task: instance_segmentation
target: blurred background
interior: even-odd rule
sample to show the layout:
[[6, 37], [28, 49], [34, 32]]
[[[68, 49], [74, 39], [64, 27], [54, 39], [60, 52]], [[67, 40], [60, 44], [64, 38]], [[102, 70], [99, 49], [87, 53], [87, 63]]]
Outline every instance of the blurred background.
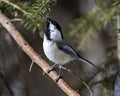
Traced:
[[[117, 46], [119, 47], [118, 41], [117, 37], [119, 37], [120, 27], [120, 22], [119, 18], [120, 10], [120, 0], [56, 0], [0, 0], [0, 11], [4, 13], [11, 21], [23, 36], [29, 43], [45, 60], [51, 64], [54, 64], [48, 60], [45, 56], [43, 52], [42, 41], [43, 43], [43, 34], [45, 26], [46, 18], [48, 17], [56, 21], [60, 24], [65, 40], [72, 45], [73, 48], [83, 57], [89, 60], [97, 66], [104, 70], [99, 70], [93, 66], [85, 64], [81, 62], [75, 61], [69, 63], [64, 66], [69, 69], [74, 73], [78, 75], [77, 76], [66, 71], [67, 70], [62, 70], [65, 81], [69, 83], [72, 87], [75, 90], [81, 94], [81, 96], [90, 96], [90, 92], [82, 82], [83, 79], [88, 85], [95, 96], [120, 96], [115, 89], [115, 83], [120, 93], [120, 82], [120, 78], [116, 80], [117, 75], [119, 78], [119, 53], [117, 51]], [[30, 65], [32, 61], [20, 48], [13, 39], [7, 31], [1, 26], [0, 29], [0, 96], [66, 96], [66, 95], [40, 68], [35, 64], [33, 66], [31, 72], [29, 72]], [[24, 12], [18, 9], [12, 5], [16, 5], [25, 11]], [[29, 13], [30, 14], [26, 14], [25, 12]]]

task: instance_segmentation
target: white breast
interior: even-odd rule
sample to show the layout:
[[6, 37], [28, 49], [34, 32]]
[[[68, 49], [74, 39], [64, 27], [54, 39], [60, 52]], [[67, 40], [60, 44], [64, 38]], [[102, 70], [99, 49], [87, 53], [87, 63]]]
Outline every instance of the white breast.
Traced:
[[72, 60], [74, 60], [71, 56], [58, 49], [55, 42], [47, 40], [48, 39], [44, 36], [43, 46], [44, 52], [48, 59], [53, 62], [57, 64], [65, 64], [71, 61]]

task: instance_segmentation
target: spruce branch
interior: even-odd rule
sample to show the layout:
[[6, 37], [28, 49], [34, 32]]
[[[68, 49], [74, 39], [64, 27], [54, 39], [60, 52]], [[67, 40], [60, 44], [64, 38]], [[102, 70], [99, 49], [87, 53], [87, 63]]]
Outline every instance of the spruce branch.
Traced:
[[54, 0], [36, 0], [35, 5], [34, 3], [32, 7], [29, 11], [31, 14], [32, 12], [32, 17], [33, 19], [36, 18], [40, 17], [41, 19], [46, 17], [47, 16], [49, 11], [50, 11], [50, 5], [54, 4], [57, 2]]
[[38, 7], [38, 9], [35, 14], [33, 14], [32, 18], [34, 18], [38, 15], [37, 14], [41, 13], [40, 12], [46, 5], [49, 1], [50, 0], [46, 0], [41, 6], [42, 7]]
[[13, 18], [15, 19], [10, 19], [11, 22], [20, 21], [22, 21], [22, 19], [18, 18]]
[[[118, 53], [117, 51], [118, 59], [118, 60], [119, 62], [118, 61], [119, 67], [120, 70], [120, 32], [116, 32], [117, 34], [117, 49]], [[118, 8], [117, 13], [117, 24], [116, 25], [118, 30], [117, 31], [120, 29], [120, 8]]]
[[[43, 60], [40, 55], [39, 56], [36, 52], [28, 43], [21, 35], [18, 31], [10, 21], [4, 14], [0, 12], [0, 21], [1, 25], [5, 28], [14, 39], [23, 51], [30, 57], [32, 61], [36, 63], [41, 69], [42, 67], [43, 72], [44, 71], [54, 82], [55, 80], [56, 79], [58, 75], [56, 71], [51, 71], [53, 72], [47, 73], [47, 72], [50, 67], [50, 65]], [[80, 94], [79, 94], [75, 91], [62, 79], [60, 79], [57, 83], [58, 86], [69, 96], [80, 96]]]
[[[116, 24], [117, 30], [116, 29], [117, 36], [117, 50], [118, 64], [118, 72], [114, 85], [114, 96], [119, 96], [120, 94], [120, 0], [119, 1], [119, 5], [117, 9], [117, 16], [116, 14], [117, 20]], [[118, 3], [117, 0], [116, 2]], [[117, 4], [116, 3], [116, 5], [117, 5]]]
[[96, 37], [102, 29], [104, 29], [106, 26], [114, 16], [116, 12], [116, 10], [114, 6], [109, 6], [109, 0], [106, 0], [103, 5], [103, 0], [100, 1], [102, 2], [98, 1], [100, 2], [94, 6], [92, 10], [88, 12], [81, 17], [74, 20], [72, 24], [70, 24], [70, 35], [71, 37], [75, 37], [77, 41], [78, 40], [80, 41], [77, 48], [79, 51], [79, 49], [82, 50], [80, 49], [84, 50], [84, 49], [89, 46], [87, 46], [91, 39], [92, 38]]
[[[10, 16], [11, 14], [12, 16], [14, 12], [15, 14], [14, 8], [17, 9], [16, 11], [20, 19], [21, 18], [22, 18], [22, 22], [21, 22], [26, 29], [30, 29], [31, 31], [31, 28], [34, 33], [36, 30], [41, 30], [44, 24], [44, 20], [45, 21], [47, 16], [48, 16], [49, 11], [50, 13], [50, 5], [52, 5], [56, 3], [58, 1], [54, 0], [37, 0], [30, 6], [28, 2], [24, 3], [25, 2], [19, 2], [19, 1], [16, 3], [11, 2], [13, 1], [6, 0], [2, 0], [2, 3], [3, 1], [6, 5], [5, 5], [7, 8], [7, 5], [10, 5], [9, 7], [13, 6], [11, 7], [13, 7], [12, 11], [13, 10], [12, 14], [11, 13], [8, 7], [7, 11], [6, 9], [5, 12], [9, 11], [7, 12], [10, 12]], [[4, 8], [4, 4], [1, 4], [1, 8]], [[22, 12], [24, 14], [20, 14], [18, 11]]]
[[50, 5], [57, 3], [56, 2], [56, 0], [36, 0], [35, 2], [28, 10], [29, 15], [28, 15], [24, 17], [24, 21], [22, 23], [24, 26], [25, 27], [28, 29], [31, 29], [31, 27], [34, 33], [36, 30], [41, 30], [43, 25], [44, 25], [44, 21], [45, 21], [47, 16], [48, 16], [49, 11], [50, 13]]
[[8, 0], [0, 0], [3, 2], [9, 5], [10, 5], [15, 8], [22, 12], [24, 14], [29, 14], [27, 12], [17, 5]]

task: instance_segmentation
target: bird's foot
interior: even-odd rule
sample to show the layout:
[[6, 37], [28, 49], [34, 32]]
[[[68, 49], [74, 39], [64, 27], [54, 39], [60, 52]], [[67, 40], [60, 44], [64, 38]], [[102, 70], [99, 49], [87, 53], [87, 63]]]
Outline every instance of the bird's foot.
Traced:
[[[55, 82], [58, 82], [60, 78], [60, 79], [64, 77], [62, 76], [62, 70], [61, 69], [62, 69], [62, 65], [60, 64], [59, 65], [57, 64], [52, 65], [51, 68], [48, 71], [49, 74], [51, 71], [55, 70], [55, 67], [58, 67], [59, 68], [59, 74], [58, 74], [58, 77], [55, 79]], [[58, 66], [57, 66], [58, 65]]]
[[56, 82], [60, 81], [58, 80], [64, 77], [61, 75], [59, 75], [55, 80], [55, 82]]
[[54, 70], [55, 70], [55, 68], [57, 64], [53, 64], [50, 69], [49, 68], [47, 72], [49, 73]]
[[62, 71], [61, 68], [62, 70], [62, 65], [60, 63], [58, 67], [59, 69], [59, 74], [57, 78], [55, 80], [56, 82], [60, 81], [58, 80], [64, 77], [62, 75]]

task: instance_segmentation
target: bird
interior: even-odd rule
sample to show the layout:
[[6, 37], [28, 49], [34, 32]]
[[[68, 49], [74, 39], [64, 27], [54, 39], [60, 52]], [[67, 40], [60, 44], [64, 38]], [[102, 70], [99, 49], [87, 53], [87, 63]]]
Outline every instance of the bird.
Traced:
[[69, 63], [71, 61], [76, 60], [81, 61], [85, 63], [90, 64], [94, 66], [96, 66], [93, 63], [86, 59], [82, 57], [73, 49], [71, 45], [67, 43], [64, 39], [60, 25], [54, 20], [53, 20], [49, 18], [47, 18], [46, 26], [44, 27], [46, 27], [44, 32], [43, 43], [43, 49], [45, 54], [48, 59], [54, 63], [48, 71], [48, 73], [52, 71], [57, 66], [59, 66], [59, 74], [55, 81], [58, 82], [58, 81], [62, 76], [61, 69], [63, 65]]

